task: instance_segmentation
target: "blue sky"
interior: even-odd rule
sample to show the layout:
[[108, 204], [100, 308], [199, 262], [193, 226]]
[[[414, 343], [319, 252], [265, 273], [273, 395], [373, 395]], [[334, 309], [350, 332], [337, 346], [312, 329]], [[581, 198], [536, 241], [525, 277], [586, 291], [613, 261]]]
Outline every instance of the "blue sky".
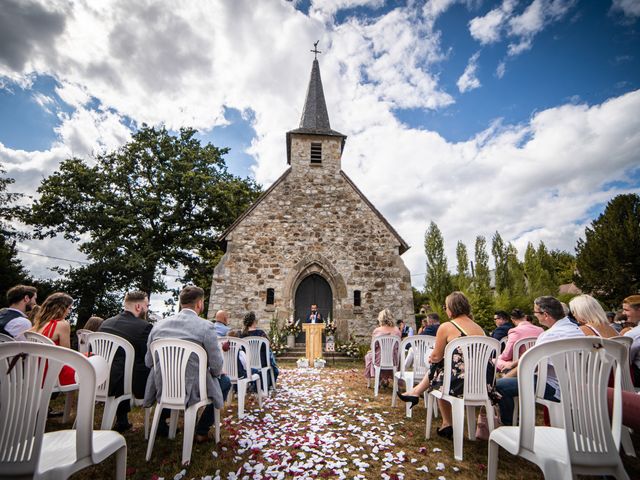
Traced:
[[[615, 194], [640, 191], [640, 1], [541, 0], [385, 2], [379, 0], [223, 1], [200, 5], [112, 0], [93, 5], [77, 3], [9, 0], [0, 13], [0, 161], [18, 190], [33, 195], [42, 178], [52, 173], [63, 159], [73, 155], [90, 159], [94, 152], [119, 148], [140, 123], [196, 127], [203, 141], [232, 148], [226, 162], [234, 174], [253, 177], [266, 188], [286, 169], [284, 133], [298, 125], [311, 66], [313, 42], [319, 40], [321, 70], [332, 127], [348, 135], [342, 167], [413, 248], [403, 256], [417, 288], [422, 286], [424, 270], [423, 234], [432, 219], [442, 228], [452, 269], [456, 242], [461, 239], [471, 251], [476, 234], [489, 237], [497, 230], [522, 253], [528, 241], [572, 251], [584, 228]], [[83, 258], [62, 239], [24, 242], [22, 251], [76, 259]], [[23, 253], [23, 263], [37, 275], [49, 276], [53, 261]]]

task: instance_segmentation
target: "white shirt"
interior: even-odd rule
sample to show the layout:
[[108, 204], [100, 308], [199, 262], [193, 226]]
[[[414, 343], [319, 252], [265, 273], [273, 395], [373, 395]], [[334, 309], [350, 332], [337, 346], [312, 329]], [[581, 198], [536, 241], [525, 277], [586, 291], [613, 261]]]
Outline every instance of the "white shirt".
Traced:
[[[556, 321], [550, 328], [540, 334], [536, 341], [535, 345], [537, 345], [553, 341], [584, 336], [584, 332], [575, 324], [565, 317], [560, 320]], [[548, 364], [547, 377], [547, 383], [555, 389], [555, 397], [559, 400], [559, 383], [552, 364], [549, 360]]]
[[624, 336], [627, 336], [633, 338], [634, 340], [639, 337], [640, 337], [640, 325], [638, 325], [633, 328], [630, 331], [626, 332]]
[[4, 327], [7, 332], [8, 333], [17, 340], [25, 341], [24, 332], [33, 327], [31, 323], [22, 311], [9, 307], [8, 310], [12, 310], [17, 312], [21, 315], [13, 319], [8, 322]]

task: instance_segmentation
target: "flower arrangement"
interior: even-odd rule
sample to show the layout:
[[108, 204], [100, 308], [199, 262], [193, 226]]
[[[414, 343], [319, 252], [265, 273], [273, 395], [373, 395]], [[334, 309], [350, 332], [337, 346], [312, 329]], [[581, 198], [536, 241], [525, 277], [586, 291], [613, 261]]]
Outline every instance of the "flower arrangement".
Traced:
[[332, 316], [330, 314], [329, 317], [325, 325], [325, 332], [327, 336], [334, 336], [337, 330], [337, 327], [334, 320], [330, 317]]
[[336, 346], [336, 350], [344, 353], [348, 356], [352, 358], [361, 358], [365, 355], [363, 355], [361, 346], [357, 343], [353, 337], [351, 337], [347, 343], [341, 343]]
[[287, 337], [281, 333], [278, 328], [277, 313], [277, 308], [270, 322], [270, 326], [268, 335], [271, 349], [276, 356], [285, 352], [286, 348], [285, 342]]
[[298, 368], [308, 368], [309, 366], [309, 362], [307, 358], [305, 357], [301, 357], [303, 358], [299, 358], [296, 363]]
[[314, 368], [324, 368], [326, 364], [326, 360], [325, 360], [322, 358], [318, 358], [314, 359]]
[[294, 320], [292, 316], [287, 322], [283, 329], [283, 332], [285, 336], [289, 335], [293, 335], [296, 336], [301, 333], [302, 330], [301, 325], [299, 320]]

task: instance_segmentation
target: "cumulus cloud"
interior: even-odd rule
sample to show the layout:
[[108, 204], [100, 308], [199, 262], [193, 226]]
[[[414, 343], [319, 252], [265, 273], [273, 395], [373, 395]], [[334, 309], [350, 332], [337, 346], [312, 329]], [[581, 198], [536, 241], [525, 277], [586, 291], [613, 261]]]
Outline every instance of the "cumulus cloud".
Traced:
[[633, 19], [640, 17], [640, 3], [636, 0], [613, 0], [611, 8], [613, 12], [620, 12], [628, 18]]
[[485, 15], [481, 17], [475, 17], [469, 23], [469, 30], [472, 37], [484, 45], [497, 42], [501, 39], [502, 31], [505, 25], [506, 20], [509, 18], [513, 11], [515, 4], [515, 0], [504, 0], [502, 5], [490, 11]]
[[457, 83], [458, 88], [461, 93], [465, 93], [466, 92], [480, 87], [481, 83], [477, 77], [478, 61], [480, 52], [476, 52], [475, 54], [471, 56], [465, 69], [462, 75], [458, 78]]

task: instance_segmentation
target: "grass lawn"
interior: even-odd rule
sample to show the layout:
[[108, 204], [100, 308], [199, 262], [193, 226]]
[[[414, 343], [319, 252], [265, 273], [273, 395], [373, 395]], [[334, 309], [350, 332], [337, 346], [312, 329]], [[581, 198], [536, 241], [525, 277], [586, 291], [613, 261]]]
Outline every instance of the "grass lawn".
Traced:
[[[125, 434], [128, 446], [128, 478], [137, 479], [177, 478], [242, 479], [278, 478], [421, 479], [486, 479], [487, 441], [464, 441], [464, 461], [454, 461], [452, 441], [437, 437], [434, 429], [431, 440], [425, 440], [425, 409], [422, 403], [414, 408], [413, 419], [404, 418], [404, 404], [391, 408], [391, 388], [383, 388], [377, 398], [373, 398], [373, 390], [366, 388], [362, 365], [358, 363], [327, 365], [324, 370], [309, 370], [304, 373], [291, 365], [283, 365], [276, 393], [266, 400], [261, 412], [253, 395], [248, 398], [245, 418], [238, 422], [235, 401], [223, 411], [221, 443], [194, 445], [190, 467], [180, 466], [182, 443], [182, 433], [173, 440], [157, 438], [150, 463], [145, 462], [146, 446], [143, 428], [143, 411], [137, 407], [129, 416], [134, 428]], [[512, 456], [501, 449], [498, 479], [529, 479], [542, 478], [541, 472], [531, 463]], [[114, 465], [111, 459], [98, 466], [87, 468], [72, 478], [80, 479], [112, 478]], [[640, 478], [640, 460], [624, 456], [624, 462], [630, 478]], [[102, 416], [99, 405], [96, 409], [96, 429]], [[64, 428], [54, 420], [49, 422], [51, 429]], [[635, 448], [640, 451], [640, 438], [634, 437]], [[55, 408], [61, 408], [62, 404], [58, 398]]]

